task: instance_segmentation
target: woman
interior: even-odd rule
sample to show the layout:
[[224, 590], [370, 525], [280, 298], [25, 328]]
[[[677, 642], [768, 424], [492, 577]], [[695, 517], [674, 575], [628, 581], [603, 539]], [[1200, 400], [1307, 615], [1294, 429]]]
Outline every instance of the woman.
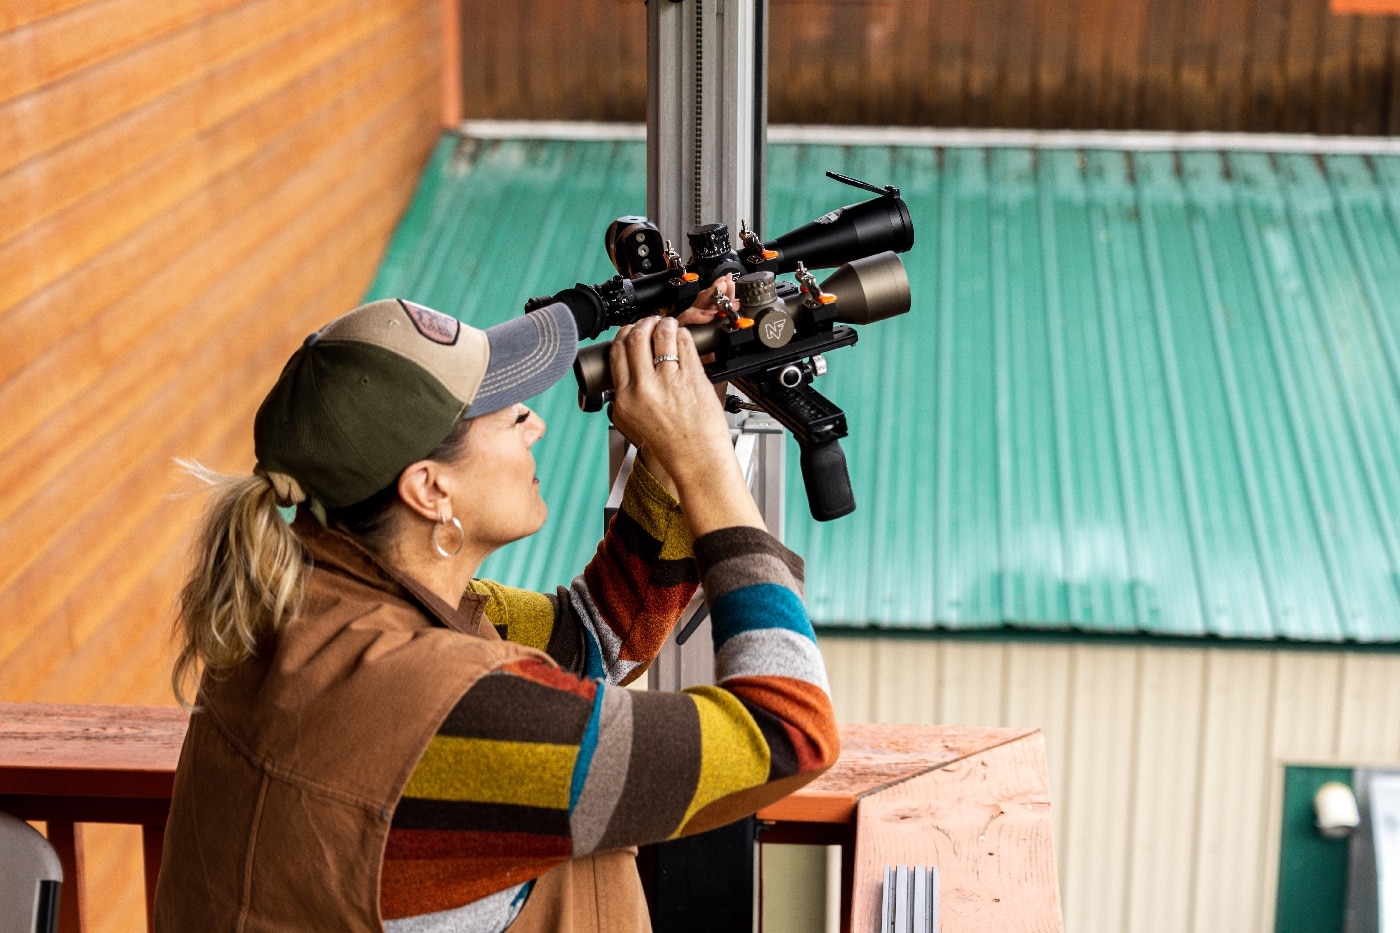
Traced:
[[[312, 335], [290, 360], [255, 418], [256, 474], [217, 479], [196, 567], [183, 593], [177, 688], [200, 667], [204, 671], [177, 775], [157, 895], [156, 924], [161, 930], [645, 930], [649, 928], [631, 847], [719, 826], [763, 807], [813, 778], [835, 761], [837, 742], [824, 671], [801, 599], [802, 563], [767, 534], [734, 456], [725, 419], [687, 331], [656, 317], [620, 330], [612, 350], [615, 424], [643, 450], [619, 512], [592, 562], [568, 589], [538, 595], [474, 579], [481, 561], [494, 549], [539, 530], [546, 516], [531, 452], [545, 425], [524, 403], [567, 371], [577, 347], [572, 317], [558, 304], [482, 332], [408, 301], [379, 301], [356, 309]], [[673, 694], [620, 689], [652, 660], [701, 580], [711, 609], [718, 685]], [[277, 511], [298, 508], [290, 526]]]

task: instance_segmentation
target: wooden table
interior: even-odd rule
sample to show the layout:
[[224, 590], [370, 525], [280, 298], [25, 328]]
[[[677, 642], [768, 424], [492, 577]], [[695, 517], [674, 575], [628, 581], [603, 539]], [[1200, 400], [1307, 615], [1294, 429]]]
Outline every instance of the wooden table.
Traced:
[[[818, 781], [759, 813], [768, 828], [764, 841], [842, 844], [845, 851], [847, 927], [861, 933], [874, 929], [885, 864], [939, 865], [942, 933], [1062, 930], [1052, 838], [1044, 744], [1040, 731], [848, 723], [840, 727], [843, 749], [840, 762]], [[0, 809], [26, 820], [44, 820], [65, 870], [60, 932], [81, 933], [86, 924], [80, 886], [82, 853], [80, 822], [137, 824], [143, 827], [148, 913], [153, 900], [174, 773], [189, 714], [177, 708], [0, 704]]]
[[757, 814], [769, 827], [763, 841], [842, 845], [843, 930], [861, 933], [876, 930], [886, 865], [938, 865], [940, 877], [940, 933], [1027, 931], [1058, 933], [1063, 929], [1052, 833], [1045, 745], [1040, 730], [870, 724], [841, 724], [842, 755], [837, 764], [817, 781]]

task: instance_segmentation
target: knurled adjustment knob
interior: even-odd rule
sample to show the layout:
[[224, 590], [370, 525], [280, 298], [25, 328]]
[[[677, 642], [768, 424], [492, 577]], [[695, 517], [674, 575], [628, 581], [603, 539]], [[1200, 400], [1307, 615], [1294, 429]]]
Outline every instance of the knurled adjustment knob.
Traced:
[[737, 281], [737, 296], [745, 313], [749, 313], [774, 303], [776, 299], [775, 275], [769, 271], [760, 271], [740, 276]]
[[703, 225], [693, 228], [688, 232], [687, 237], [694, 258], [699, 261], [713, 260], [723, 256], [732, 250], [727, 224], [719, 223]]

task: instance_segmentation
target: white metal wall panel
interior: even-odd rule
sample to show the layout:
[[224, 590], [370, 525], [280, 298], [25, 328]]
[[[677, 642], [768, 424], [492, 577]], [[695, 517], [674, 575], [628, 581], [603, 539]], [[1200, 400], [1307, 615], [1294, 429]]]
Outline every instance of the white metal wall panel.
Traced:
[[[1194, 883], [1187, 893], [1194, 905], [1193, 931], [1258, 930], [1257, 901], [1248, 893], [1257, 890], [1265, 871], [1276, 871], [1276, 858], [1267, 866], [1259, 856], [1265, 851], [1265, 806], [1272, 768], [1268, 727], [1272, 694], [1273, 654], [1265, 651], [1210, 650], [1204, 653], [1206, 667], [1201, 766], [1196, 782], [1201, 791], [1195, 829]], [[1183, 785], [1192, 778], [1182, 775]]]
[[1190, 929], [1191, 899], [1185, 894], [1192, 889], [1192, 834], [1181, 830], [1195, 822], [1200, 795], [1195, 778], [1200, 770], [1204, 657], [1200, 651], [1138, 648], [1137, 652], [1136, 719], [1131, 738], [1133, 744], [1131, 833], [1128, 843], [1130, 856], [1126, 868], [1128, 911], [1121, 929], [1135, 933]]
[[1283, 769], [1286, 764], [1400, 765], [1400, 655], [1306, 650], [976, 641], [919, 637], [824, 635], [821, 641], [831, 674], [836, 713], [843, 720], [1041, 727], [1046, 734], [1066, 930], [1075, 933], [1272, 933]]
[[1071, 777], [1058, 798], [1067, 809], [1067, 828], [1063, 857], [1057, 858], [1062, 879], [1067, 930], [1121, 931], [1126, 910], [1128, 886], [1123, 867], [1128, 860], [1130, 835], [1118, 829], [1130, 825], [1132, 756], [1138, 650], [1130, 647], [1100, 647], [1080, 645], [1075, 647], [1073, 674], [1070, 691], [1070, 729], [1062, 752], [1070, 761]]
[[[1393, 659], [1383, 655], [1348, 655], [1343, 658], [1341, 685], [1341, 707], [1337, 719], [1337, 756], [1365, 764], [1391, 761], [1400, 755], [1400, 702], [1396, 702], [1397, 692], [1397, 676]], [[1392, 700], [1388, 703], [1378, 702], [1388, 695]]]
[[876, 642], [871, 653], [871, 683], [879, 683], [879, 689], [871, 692], [870, 704], [874, 721], [929, 724], [941, 721], [936, 712], [943, 645], [933, 641], [911, 641], [899, 639]]
[[826, 926], [826, 899], [825, 892], [827, 852], [825, 846], [784, 844], [762, 846], [762, 867], [763, 889], [761, 910], [764, 933], [824, 933]]
[[[1048, 755], [1048, 768], [1052, 798], [1068, 785], [1069, 763], [1066, 755], [1060, 754], [1069, 733], [1069, 686], [1074, 650], [1071, 646], [1047, 644], [1032, 652], [1008, 647], [1006, 706], [1006, 721], [998, 725], [1034, 724], [1043, 729], [1048, 748], [1056, 750]], [[1061, 807], [1052, 808], [1057, 853], [1068, 832], [1067, 815]]]
[[918, 720], [900, 717], [900, 709], [891, 706], [876, 713], [881, 683], [908, 673], [895, 667], [873, 670], [873, 658], [888, 646], [905, 643], [893, 640], [844, 638], [824, 638], [820, 640], [832, 693], [833, 703], [838, 719], [845, 722], [913, 722]]
[[963, 724], [973, 726], [1005, 726], [1004, 713], [1004, 659], [1008, 649], [1004, 644], [993, 642], [966, 642], [943, 644], [937, 689], [936, 722]]
[[1338, 702], [1344, 658], [1340, 653], [1287, 651], [1277, 654], [1274, 661], [1275, 678], [1270, 727], [1272, 749], [1285, 760], [1304, 761], [1310, 756], [1330, 760], [1338, 751]]

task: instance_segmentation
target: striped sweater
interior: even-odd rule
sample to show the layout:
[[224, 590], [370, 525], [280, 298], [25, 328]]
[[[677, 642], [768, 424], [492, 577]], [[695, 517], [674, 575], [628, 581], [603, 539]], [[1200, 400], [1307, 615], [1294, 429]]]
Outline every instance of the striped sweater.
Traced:
[[[676, 502], [644, 469], [634, 470], [621, 508], [591, 564], [569, 588], [552, 597], [481, 582], [473, 585], [490, 597], [486, 613], [505, 637], [545, 649], [558, 666], [534, 659], [515, 662], [482, 678], [464, 695], [428, 745], [394, 814], [383, 867], [380, 902], [389, 933], [426, 933], [458, 929], [503, 930], [528, 897], [529, 881], [568, 858], [707, 830], [747, 815], [816, 777], [836, 759], [838, 744], [825, 672], [802, 601], [802, 561], [764, 532], [740, 527], [709, 533], [691, 546]], [[702, 577], [711, 612], [717, 684], [676, 693], [636, 692], [617, 686], [641, 674], [694, 592]]]

